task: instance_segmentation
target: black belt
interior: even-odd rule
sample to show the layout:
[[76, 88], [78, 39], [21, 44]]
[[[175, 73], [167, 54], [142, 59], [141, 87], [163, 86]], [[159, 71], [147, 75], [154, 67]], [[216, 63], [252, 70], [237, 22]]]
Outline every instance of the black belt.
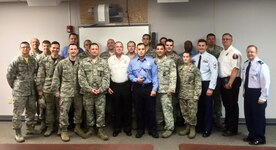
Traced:
[[152, 83], [144, 83], [140, 84], [136, 83], [134, 85], [138, 87], [145, 87], [152, 86]]

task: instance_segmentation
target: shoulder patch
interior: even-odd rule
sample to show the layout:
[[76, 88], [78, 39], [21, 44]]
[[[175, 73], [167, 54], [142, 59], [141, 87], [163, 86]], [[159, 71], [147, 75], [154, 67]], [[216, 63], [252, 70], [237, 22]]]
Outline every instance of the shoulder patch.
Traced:
[[238, 55], [237, 54], [233, 54], [232, 58], [234, 59], [238, 59]]
[[261, 64], [261, 65], [265, 63], [264, 62], [260, 60], [257, 62]]

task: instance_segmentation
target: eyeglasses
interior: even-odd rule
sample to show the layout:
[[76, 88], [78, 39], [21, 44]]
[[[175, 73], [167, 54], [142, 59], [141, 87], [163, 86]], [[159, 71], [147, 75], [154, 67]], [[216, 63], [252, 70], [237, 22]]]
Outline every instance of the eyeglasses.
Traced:
[[231, 38], [223, 38], [222, 41], [226, 41], [233, 40]]

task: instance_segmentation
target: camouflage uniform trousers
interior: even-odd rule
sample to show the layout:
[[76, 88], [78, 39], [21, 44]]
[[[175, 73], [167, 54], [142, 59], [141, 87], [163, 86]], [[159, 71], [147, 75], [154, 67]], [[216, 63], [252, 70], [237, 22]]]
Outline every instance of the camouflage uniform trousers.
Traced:
[[36, 104], [36, 99], [34, 95], [30, 96], [21, 96], [23, 97], [17, 96], [13, 96], [13, 116], [12, 121], [13, 129], [18, 129], [22, 128], [21, 116], [23, 113], [25, 108], [25, 117], [27, 128], [30, 127], [34, 126], [35, 122]]
[[81, 124], [82, 122], [82, 112], [83, 104], [82, 95], [78, 95], [74, 97], [62, 97], [60, 98], [60, 102], [59, 104], [60, 110], [59, 125], [61, 129], [67, 129], [69, 125], [69, 119], [68, 114], [72, 103], [73, 103], [74, 111], [74, 123], [77, 124]]
[[[95, 124], [96, 123], [96, 127], [100, 128], [105, 126], [105, 115], [106, 97], [103, 93], [96, 96], [88, 95], [85, 94], [83, 97], [83, 104], [86, 115], [86, 120], [88, 128], [89, 127], [93, 127]], [[95, 116], [94, 113], [94, 107], [95, 109]], [[95, 120], [96, 118], [96, 121]]]
[[184, 99], [180, 98], [179, 100], [181, 112], [182, 112], [182, 115], [185, 121], [185, 124], [192, 125], [192, 126], [196, 126], [197, 122], [197, 116], [196, 116], [198, 108], [198, 101], [193, 99]]
[[44, 93], [44, 95], [46, 106], [46, 118], [45, 116], [46, 124], [47, 126], [54, 125], [56, 124], [54, 123], [58, 123], [59, 113], [60, 109], [59, 108], [59, 99], [55, 97], [55, 95], [51, 93]]
[[[164, 129], [167, 130], [173, 131], [174, 129], [174, 122], [173, 111], [172, 100], [172, 96], [167, 96], [167, 94], [165, 93], [158, 93], [157, 96], [157, 100], [156, 102], [162, 105], [160, 106], [157, 104], [156, 108], [156, 112], [158, 112], [159, 114], [157, 119], [157, 123], [161, 123], [163, 120], [164, 117], [165, 124]], [[161, 111], [162, 117], [159, 116]]]

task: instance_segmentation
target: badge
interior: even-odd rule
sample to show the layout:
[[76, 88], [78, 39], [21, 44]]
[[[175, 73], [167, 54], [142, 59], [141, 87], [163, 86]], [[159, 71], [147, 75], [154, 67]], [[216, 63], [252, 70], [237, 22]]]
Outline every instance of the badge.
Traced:
[[217, 65], [215, 62], [213, 65], [214, 70], [215, 68], [216, 70]]
[[208, 60], [203, 60], [203, 63], [208, 63]]
[[232, 58], [234, 59], [238, 59], [238, 55], [237, 54], [233, 54]]

